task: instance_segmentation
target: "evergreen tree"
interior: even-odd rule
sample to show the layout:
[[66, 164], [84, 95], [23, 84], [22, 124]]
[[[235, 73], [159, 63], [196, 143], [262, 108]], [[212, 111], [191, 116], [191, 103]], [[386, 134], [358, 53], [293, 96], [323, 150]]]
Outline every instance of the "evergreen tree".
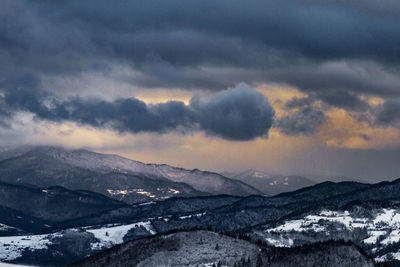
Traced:
[[261, 254], [258, 254], [257, 257], [256, 266], [258, 267], [262, 267], [263, 263], [262, 259]]

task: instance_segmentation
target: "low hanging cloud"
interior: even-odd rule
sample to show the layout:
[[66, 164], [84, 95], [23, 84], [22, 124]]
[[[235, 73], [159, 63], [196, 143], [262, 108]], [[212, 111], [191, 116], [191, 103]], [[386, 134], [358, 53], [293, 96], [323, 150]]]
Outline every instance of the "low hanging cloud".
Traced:
[[293, 112], [288, 115], [278, 119], [275, 123], [274, 126], [280, 129], [281, 132], [287, 135], [291, 136], [300, 135], [298, 134], [308, 135], [312, 134], [317, 130], [320, 125], [325, 122], [326, 118], [323, 112], [319, 109], [308, 106], [300, 108], [298, 111]]
[[208, 133], [212, 135], [218, 135], [232, 139], [239, 140], [245, 140], [260, 136], [264, 136], [268, 133], [268, 129], [271, 127], [274, 114], [274, 111], [265, 96], [245, 85], [241, 84], [236, 88], [214, 94], [208, 101], [203, 101], [197, 97], [192, 98], [189, 106], [195, 113], [198, 121], [202, 128]]
[[0, 88], [3, 87], [3, 97], [1, 97], [2, 108], [15, 112], [23, 111], [33, 113], [36, 119], [58, 122], [69, 121], [98, 128], [110, 128], [122, 133], [126, 132], [135, 133], [143, 132], [162, 133], [177, 131], [184, 133], [190, 131], [203, 131], [211, 136], [216, 136], [230, 140], [249, 140], [267, 135], [272, 123], [274, 111], [265, 96], [246, 85], [242, 84], [230, 89], [216, 93], [206, 100], [197, 96], [193, 97], [188, 105], [180, 101], [170, 101], [166, 103], [154, 104], [148, 104], [136, 98], [123, 98], [112, 101], [107, 101], [100, 99], [83, 99], [79, 97], [70, 98], [65, 100], [59, 100], [47, 92], [40, 90], [40, 83], [33, 77], [28, 75], [0, 84]]
[[289, 111], [288, 115], [276, 119], [274, 123], [274, 127], [279, 128], [281, 132], [287, 135], [291, 136], [300, 135], [298, 134], [306, 135], [310, 135], [314, 133], [325, 121], [326, 117], [324, 113], [320, 108], [313, 105], [317, 98], [311, 97], [294, 97], [294, 98], [285, 103], [285, 110]]

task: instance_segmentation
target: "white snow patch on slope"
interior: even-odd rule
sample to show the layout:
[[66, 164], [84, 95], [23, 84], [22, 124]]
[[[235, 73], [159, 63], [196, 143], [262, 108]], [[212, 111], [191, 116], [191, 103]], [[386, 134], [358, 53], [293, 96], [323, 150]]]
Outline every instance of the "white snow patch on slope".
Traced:
[[[0, 237], [0, 261], [8, 261], [13, 260], [21, 256], [24, 249], [28, 249], [32, 251], [39, 249], [46, 249], [51, 243], [49, 240], [49, 235], [30, 235], [28, 236], [14, 236]], [[50, 235], [53, 237], [57, 236], [57, 234]]]
[[383, 209], [383, 212], [381, 213], [373, 220], [374, 224], [382, 223], [385, 224], [392, 226], [396, 226], [399, 227], [400, 225], [400, 212], [399, 210], [391, 209]]
[[[16, 259], [22, 256], [22, 252], [25, 250], [35, 251], [41, 249], [47, 249], [52, 243], [51, 239], [63, 236], [62, 232], [55, 232], [57, 233], [42, 235], [9, 236], [4, 237], [0, 237], [0, 261], [8, 261]], [[122, 243], [124, 237], [130, 229], [142, 226], [149, 232], [152, 234], [156, 233], [150, 222], [151, 221], [146, 221], [125, 225], [111, 225], [99, 228], [91, 228], [87, 227], [81, 228], [73, 228], [69, 230], [76, 230], [74, 231], [83, 230], [93, 234], [98, 241], [93, 242], [91, 245], [93, 249], [97, 249], [108, 248], [114, 245]]]
[[271, 245], [277, 247], [288, 247], [293, 246], [293, 240], [289, 238], [287, 239], [282, 237], [281, 235], [280, 239], [266, 238], [265, 239], [269, 245]]
[[[336, 223], [351, 231], [358, 228], [366, 230], [367, 236], [363, 241], [366, 244], [373, 246], [371, 250], [375, 252], [391, 244], [400, 242], [400, 209], [378, 209], [375, 217], [369, 218], [365, 218], [352, 214], [348, 211], [336, 211], [324, 210], [316, 214], [310, 214], [299, 219], [286, 221], [280, 225], [271, 228], [265, 229], [263, 234], [260, 233], [269, 244], [276, 246], [289, 246], [293, 245], [293, 240], [289, 241], [293, 233], [298, 233], [317, 232], [330, 234], [329, 228]], [[400, 260], [400, 251], [393, 253], [389, 253], [383, 256], [376, 258], [377, 261], [383, 261], [392, 257]]]
[[[324, 231], [325, 227], [320, 225], [320, 220], [324, 221], [328, 221], [342, 223], [348, 228], [352, 228], [355, 221], [352, 217], [349, 217], [349, 212], [340, 213], [342, 212], [333, 212], [323, 211], [318, 215], [309, 215], [302, 219], [286, 221], [285, 223], [277, 227], [268, 229], [265, 231], [270, 232], [281, 232], [296, 231], [301, 232], [306, 231], [313, 230], [317, 232]], [[361, 225], [365, 220], [357, 220], [356, 224]]]
[[385, 232], [387, 231], [377, 230], [373, 230], [368, 232], [370, 235], [371, 236], [366, 239], [364, 239], [364, 243], [369, 244], [375, 244], [378, 240], [379, 237], [387, 233]]
[[18, 228], [13, 227], [0, 223], [0, 230], [4, 231], [5, 230], [17, 229], [18, 231]]
[[0, 267], [28, 267], [28, 265], [26, 265], [12, 264], [1, 262], [0, 263]]
[[381, 244], [386, 245], [399, 242], [400, 240], [400, 230], [392, 230], [388, 236], [383, 240], [382, 239]]
[[200, 217], [205, 215], [206, 213], [205, 211], [204, 213], [200, 213], [192, 215], [182, 216], [178, 217], [181, 219], [188, 219], [194, 217]]
[[123, 237], [127, 234], [130, 229], [138, 227], [143, 227], [152, 234], [156, 234], [149, 220], [145, 222], [140, 222], [132, 224], [115, 226], [110, 227], [106, 227], [95, 229], [87, 229], [86, 231], [94, 234], [95, 238], [100, 241], [92, 244], [92, 248], [97, 248], [110, 247], [117, 244], [123, 243]]

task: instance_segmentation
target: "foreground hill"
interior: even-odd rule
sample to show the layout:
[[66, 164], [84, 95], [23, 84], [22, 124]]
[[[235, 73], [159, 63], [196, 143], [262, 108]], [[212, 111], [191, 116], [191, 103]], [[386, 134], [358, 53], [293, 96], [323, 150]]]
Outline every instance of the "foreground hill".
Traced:
[[350, 243], [336, 242], [328, 242], [295, 249], [286, 249], [262, 247], [246, 241], [207, 231], [193, 231], [189, 232], [180, 232], [152, 237], [129, 242], [115, 247], [75, 264], [74, 266], [141, 266], [151, 267], [162, 266], [214, 266], [257, 266], [370, 266], [374, 266], [374, 261], [359, 248]]
[[135, 203], [150, 200], [164, 199], [176, 196], [195, 196], [225, 194], [244, 196], [252, 194], [261, 194], [258, 190], [242, 182], [230, 179], [215, 173], [196, 170], [187, 170], [166, 165], [146, 164], [114, 155], [107, 155], [84, 150], [70, 150], [57, 147], [25, 147], [0, 151], [0, 181], [10, 183], [42, 187], [61, 186], [76, 190], [88, 190], [100, 193], [127, 203]]

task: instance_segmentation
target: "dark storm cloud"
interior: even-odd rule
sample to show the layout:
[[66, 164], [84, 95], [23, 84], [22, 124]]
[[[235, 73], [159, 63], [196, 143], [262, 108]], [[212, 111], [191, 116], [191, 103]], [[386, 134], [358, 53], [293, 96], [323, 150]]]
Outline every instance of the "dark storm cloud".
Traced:
[[275, 127], [279, 128], [281, 132], [285, 134], [290, 136], [294, 136], [299, 134], [308, 135], [313, 134], [318, 128], [326, 119], [324, 113], [319, 109], [314, 107], [308, 106], [300, 107], [297, 111], [290, 113], [286, 116], [280, 118], [275, 121], [274, 126]]
[[370, 106], [365, 101], [361, 100], [358, 96], [353, 93], [346, 91], [335, 91], [331, 90], [333, 91], [324, 92], [323, 94], [319, 94], [317, 97], [322, 100], [326, 103], [330, 105], [350, 110], [361, 111], [365, 110]]
[[301, 107], [305, 106], [309, 106], [316, 101], [314, 99], [310, 97], [305, 97], [297, 98], [299, 97], [294, 97], [294, 98], [290, 100], [285, 103], [285, 109], [292, 109]]
[[[365, 9], [362, 4], [354, 5], [336, 1], [291, 1], [287, 0], [261, 1], [252, 0], [244, 2], [240, 1], [200, 1], [190, 0], [186, 1], [172, 0], [167, 2], [155, 0], [145, 1], [119, 1], [110, 5], [109, 1], [63, 1], [62, 3], [53, 1], [36, 1], [28, 4], [35, 12], [51, 22], [56, 22], [58, 26], [70, 25], [72, 29], [77, 29], [89, 34], [90, 41], [96, 41], [105, 46], [110, 46], [111, 53], [118, 56], [139, 59], [153, 51], [169, 62], [181, 64], [198, 64], [205, 60], [213, 60], [233, 63], [239, 59], [235, 56], [229, 59], [216, 39], [215, 43], [209, 40], [198, 50], [198, 40], [192, 38], [205, 33], [212, 37], [228, 37], [289, 51], [314, 59], [361, 58], [375, 58], [381, 60], [398, 62], [399, 58], [400, 30], [398, 26], [398, 17], [391, 16]], [[180, 37], [169, 37], [167, 32], [183, 32]], [[399, 3], [389, 2], [393, 10], [398, 10]], [[228, 42], [225, 47], [231, 47]], [[242, 58], [239, 63], [246, 61]], [[194, 47], [198, 52], [193, 51]]]
[[37, 119], [59, 122], [68, 121], [99, 128], [107, 128], [123, 132], [137, 133], [142, 132], [164, 133], [172, 131], [188, 132], [198, 130], [203, 131], [210, 135], [232, 140], [249, 140], [267, 135], [272, 123], [274, 112], [267, 99], [261, 94], [246, 85], [242, 84], [235, 88], [213, 94], [209, 99], [203, 100], [198, 97], [193, 97], [189, 105], [179, 101], [170, 101], [166, 103], [154, 104], [147, 104], [135, 98], [117, 99], [113, 101], [107, 101], [99, 99], [83, 99], [79, 97], [70, 98], [66, 100], [58, 100], [52, 95], [41, 90], [39, 81], [30, 75], [23, 75], [0, 84], [0, 88], [3, 92], [0, 108], [5, 108], [15, 113], [21, 111], [33, 113]]
[[[0, 20], [0, 58], [4, 68], [15, 68], [51, 74], [97, 71], [107, 71], [110, 66], [116, 64], [127, 64], [144, 74], [138, 82], [142, 86], [179, 86], [184, 89], [198, 86], [209, 89], [221, 89], [239, 82], [235, 73], [226, 73], [227, 78], [221, 77], [223, 84], [209, 73], [203, 71], [204, 67], [226, 67], [261, 71], [257, 75], [246, 73], [239, 75], [242, 81], [278, 81], [297, 86], [303, 90], [322, 90], [336, 85], [331, 82], [335, 77], [342, 81], [336, 86], [345, 86], [344, 89], [374, 91], [392, 91], [392, 82], [384, 82], [388, 88], [375, 83], [366, 87], [358, 72], [335, 74], [328, 71], [324, 78], [302, 76], [301, 71], [318, 70], [318, 65], [325, 62], [346, 60], [356, 62], [363, 68], [365, 62], [374, 62], [379, 65], [398, 65], [400, 61], [399, 3], [394, 1], [387, 2], [384, 7], [377, 1], [368, 1], [356, 4], [345, 1], [292, 1], [286, 0], [260, 1], [252, 0], [244, 2], [236, 0], [207, 1], [160, 1], [156, 0], [142, 1], [120, 1], [111, 4], [106, 0], [78, 1], [36, 1], [6, 0], [1, 3]], [[294, 77], [297, 72], [300, 77]]]
[[360, 134], [360, 136], [363, 140], [367, 141], [371, 141], [372, 139], [369, 135], [365, 134]]
[[[359, 96], [365, 94], [386, 98], [400, 96], [400, 26], [400, 3], [396, 1], [381, 2], [372, 0], [355, 2], [344, 1], [294, 0], [250, 1], [228, 0], [215, 1], [179, 0], [118, 1], [113, 3], [105, 0], [37, 1], [5, 0], [0, 3], [0, 72], [28, 73], [40, 77], [79, 77], [83, 74], [97, 72], [110, 76], [114, 67], [129, 67], [133, 74], [129, 73], [123, 78], [136, 86], [144, 88], [162, 87], [166, 88], [222, 90], [244, 81], [252, 85], [264, 82], [286, 84], [297, 88], [309, 95], [311, 100], [320, 100], [329, 105], [361, 113], [370, 107]], [[87, 124], [100, 126], [116, 116], [115, 110], [136, 106], [141, 111], [140, 103], [133, 102], [105, 102], [101, 104], [110, 111], [97, 111], [99, 115], [95, 118], [84, 112], [71, 114], [71, 109], [86, 106], [95, 109], [102, 101], [79, 99], [58, 100], [53, 96], [34, 98], [29, 102], [9, 94], [7, 101], [17, 109], [29, 109], [40, 117], [48, 119], [65, 117]], [[192, 108], [189, 112], [179, 102], [165, 106], [166, 112], [157, 111], [159, 107], [146, 107], [141, 115], [152, 117], [151, 121], [159, 121], [159, 125], [143, 123], [138, 128], [159, 131], [175, 127], [190, 128], [187, 113], [197, 113]], [[231, 128], [215, 129], [219, 122], [213, 121], [206, 123], [200, 115], [197, 122], [209, 134], [225, 135]], [[302, 118], [316, 116], [322, 121], [321, 110], [316, 111], [309, 107], [296, 114]], [[255, 136], [262, 130], [250, 120], [253, 127], [242, 136]], [[136, 131], [136, 126], [131, 129], [122, 122], [117, 128]], [[24, 94], [47, 94], [42, 89], [37, 92], [27, 90]], [[169, 115], [172, 111], [171, 120], [161, 117]], [[230, 133], [240, 140], [242, 135]], [[4, 118], [9, 111], [0, 111]], [[238, 124], [245, 117], [236, 117]], [[250, 113], [255, 111], [247, 104]], [[197, 108], [205, 106], [199, 102]]]
[[243, 84], [232, 90], [219, 92], [206, 102], [196, 97], [191, 98], [190, 107], [195, 111], [201, 126], [208, 134], [230, 137], [230, 139], [245, 140], [250, 137], [265, 136], [272, 124], [272, 120], [274, 115], [274, 111], [265, 97]]
[[376, 117], [376, 124], [381, 125], [389, 125], [394, 124], [398, 122], [400, 122], [400, 100], [396, 99], [398, 100], [388, 100], [383, 103], [378, 109]]
[[324, 101], [322, 102], [328, 105], [353, 111], [364, 111], [370, 108], [368, 103], [362, 100], [355, 94], [351, 92], [342, 90], [331, 90], [329, 91], [323, 91], [316, 93], [312, 93], [307, 97], [303, 97], [301, 98], [295, 97], [287, 102], [285, 105], [285, 109], [292, 109], [311, 105], [317, 100]]

